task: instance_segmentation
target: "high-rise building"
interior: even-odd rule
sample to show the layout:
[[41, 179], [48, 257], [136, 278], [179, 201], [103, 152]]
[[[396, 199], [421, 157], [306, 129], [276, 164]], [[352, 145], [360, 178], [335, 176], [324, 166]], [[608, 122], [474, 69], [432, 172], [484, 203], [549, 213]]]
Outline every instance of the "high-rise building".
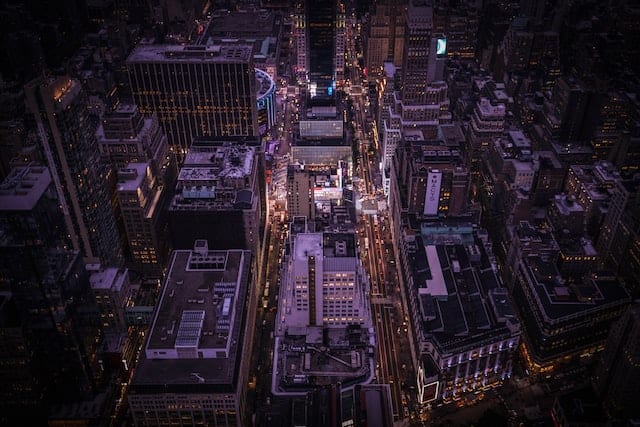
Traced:
[[[39, 408], [39, 391], [37, 385], [38, 381], [31, 372], [30, 365], [32, 358], [29, 343], [21, 322], [20, 310], [16, 305], [11, 293], [2, 291], [0, 295], [0, 340], [3, 344], [0, 348], [0, 358], [4, 361], [0, 367], [0, 397], [0, 408], [2, 412], [0, 420], [3, 424], [8, 424], [19, 419], [34, 421], [31, 417]], [[18, 414], [24, 410], [25, 414]]]
[[307, 47], [308, 43], [307, 38], [307, 25], [305, 11], [303, 2], [297, 2], [294, 15], [293, 14], [296, 63], [294, 69], [297, 80], [301, 83], [307, 81], [308, 75], [308, 65], [307, 61], [308, 55]]
[[562, 76], [555, 81], [549, 102], [545, 105], [543, 128], [545, 139], [562, 144], [571, 144], [586, 145], [593, 135], [598, 121], [600, 98], [602, 96], [576, 78], [566, 76]]
[[[584, 208], [587, 231], [590, 236], [594, 238], [603, 232], [602, 227], [604, 219], [608, 214], [608, 210], [609, 200], [615, 184], [620, 178], [620, 174], [611, 163], [598, 161], [592, 164], [574, 164], [569, 166], [566, 181], [564, 187], [564, 192], [571, 197]], [[608, 250], [602, 243], [598, 244], [599, 251]], [[606, 230], [604, 233], [611, 234], [612, 230]], [[616, 217], [621, 213], [615, 213]], [[611, 224], [615, 224], [612, 218]]]
[[135, 425], [158, 425], [171, 424], [212, 425], [230, 427], [251, 424], [247, 410], [248, 399], [249, 365], [257, 304], [252, 275], [250, 251], [240, 250], [209, 250], [206, 240], [197, 240], [192, 250], [178, 250], [173, 253], [160, 299], [156, 307], [144, 351], [135, 370], [128, 394], [130, 408]]
[[366, 296], [368, 284], [361, 262], [356, 254], [354, 233], [301, 233], [294, 236], [290, 261], [282, 281], [283, 284], [291, 282], [291, 286], [287, 286], [292, 295], [284, 300], [283, 313], [287, 313], [284, 324], [287, 328], [309, 326], [345, 327], [350, 324], [369, 325], [371, 321], [369, 305]]
[[640, 183], [633, 180], [624, 180], [618, 177], [615, 181], [611, 190], [607, 212], [605, 216], [597, 238], [597, 244], [598, 252], [604, 255], [603, 262], [610, 265], [617, 265], [621, 260], [615, 259], [612, 250], [614, 246], [615, 239], [618, 235], [617, 231], [620, 225], [625, 212], [630, 211], [636, 213], [640, 210]]
[[81, 334], [81, 316], [74, 316], [84, 298], [87, 283], [85, 265], [78, 253], [63, 249], [69, 243], [62, 213], [52, 177], [46, 167], [36, 165], [14, 168], [0, 186], [0, 293], [0, 333], [3, 345], [0, 384], [3, 398], [1, 407], [0, 423], [11, 424], [27, 421], [31, 424], [41, 424], [46, 421], [48, 405], [76, 399], [92, 390], [93, 376], [88, 370], [88, 357], [96, 346], [79, 341], [90, 336], [89, 342], [95, 342], [95, 336]]
[[603, 400], [614, 416], [619, 416], [632, 418], [640, 416], [640, 409], [637, 404], [636, 396], [639, 391], [640, 377], [640, 307], [636, 304], [628, 309], [618, 322], [613, 325], [610, 332], [593, 378], [596, 389]]
[[388, 0], [386, 1], [377, 3], [369, 21], [365, 39], [365, 62], [367, 73], [381, 74], [383, 70], [383, 63], [389, 61], [399, 68], [402, 64], [402, 60], [404, 40], [406, 6], [402, 1], [396, 0]]
[[445, 36], [434, 32], [433, 23], [433, 7], [424, 0], [411, 0], [408, 7], [405, 28], [405, 38], [402, 67], [403, 76], [402, 85], [402, 101], [408, 105], [420, 105], [433, 103], [433, 99], [428, 94], [427, 86], [434, 82], [443, 81], [444, 64], [447, 50], [447, 42]]
[[504, 129], [504, 124], [506, 112], [506, 106], [501, 103], [492, 104], [488, 98], [481, 98], [477, 103], [472, 115], [469, 127], [469, 134], [470, 142], [474, 150], [479, 150], [483, 147], [487, 147], [492, 142], [494, 138], [502, 136]]
[[259, 136], [256, 94], [256, 84], [252, 45], [229, 43], [209, 46], [155, 45], [139, 44], [127, 58], [130, 84], [134, 100], [143, 114], [156, 113], [172, 149], [182, 158], [195, 137], [238, 136]]
[[117, 196], [125, 228], [126, 238], [133, 268], [146, 274], [153, 274], [160, 277], [168, 256], [169, 248], [168, 232], [165, 209], [165, 201], [169, 189], [164, 186], [152, 167], [151, 161], [144, 163], [129, 163], [126, 168], [122, 168], [118, 172]]
[[456, 142], [452, 147], [443, 140], [425, 140], [421, 132], [404, 131], [404, 142], [397, 151], [395, 162], [396, 179], [391, 185], [391, 197], [394, 201], [393, 206], [402, 206], [402, 211], [408, 213], [426, 217], [436, 217], [459, 216], [468, 213], [468, 203], [469, 173], [464, 164], [464, 159], [460, 148]]
[[545, 205], [556, 194], [562, 191], [566, 170], [558, 160], [554, 153], [550, 151], [536, 151], [535, 154], [538, 164], [538, 168], [535, 174], [533, 186], [531, 193], [534, 204], [541, 205]]
[[476, 57], [476, 51], [478, 47], [479, 11], [478, 3], [473, 0], [466, 0], [453, 3], [443, 0], [436, 0], [434, 3], [434, 29], [439, 33], [446, 35], [447, 55], [456, 57], [472, 59]]
[[317, 97], [322, 99], [333, 98], [334, 91], [338, 82], [344, 80], [346, 24], [344, 6], [340, 0], [324, 0], [316, 1], [304, 0], [304, 4], [298, 3], [294, 19], [297, 59], [296, 72], [299, 81], [308, 83], [309, 93], [312, 98]]
[[308, 70], [310, 90], [312, 96], [331, 96], [336, 77], [335, 57], [336, 53], [336, 26], [337, 4], [336, 0], [323, 0], [321, 1], [305, 1], [305, 13], [307, 24]]
[[172, 244], [174, 249], [184, 249], [190, 247], [189, 242], [200, 238], [207, 239], [212, 249], [234, 248], [251, 250], [257, 260], [261, 239], [261, 224], [264, 208], [262, 198], [265, 191], [260, 189], [260, 176], [261, 172], [260, 156], [255, 147], [236, 141], [209, 141], [201, 140], [194, 143], [186, 157], [177, 179], [176, 190], [169, 207], [169, 219]]
[[130, 288], [131, 284], [128, 269], [120, 269], [113, 267], [93, 271], [89, 279], [91, 291], [93, 295], [98, 311], [100, 322], [101, 330], [106, 333], [112, 333], [116, 334], [126, 331], [127, 327], [125, 312], [126, 305], [131, 292]]
[[[153, 114], [148, 117], [143, 116], [136, 105], [130, 104], [119, 104], [115, 110], [105, 113], [96, 132], [102, 158], [117, 170], [126, 167], [129, 162], [137, 163], [151, 161], [155, 173], [161, 174], [161, 179], [165, 180], [163, 174], [176, 167], [170, 161], [167, 140], [158, 122], [157, 114]], [[165, 172], [160, 173], [164, 166]]]
[[[277, 318], [282, 320], [276, 323], [274, 351], [274, 374], [272, 390], [279, 395], [304, 395], [322, 385], [342, 383], [344, 388], [351, 388], [357, 384], [368, 384], [373, 378], [374, 372], [373, 353], [375, 340], [370, 331], [372, 324], [368, 295], [368, 281], [357, 251], [354, 231], [314, 233], [308, 233], [304, 224], [298, 231], [298, 225], [292, 222], [292, 248], [283, 269]], [[328, 357], [318, 360], [314, 355], [318, 346], [324, 346]], [[289, 360], [299, 360], [300, 364], [290, 364]], [[345, 365], [342, 360], [351, 360]], [[321, 372], [319, 362], [323, 364]]]
[[516, 272], [515, 285], [513, 291], [514, 299], [524, 326], [523, 344], [522, 351], [529, 370], [534, 373], [551, 372], [559, 365], [576, 357], [593, 355], [602, 348], [612, 323], [618, 319], [630, 302], [630, 297], [620, 281], [613, 275], [603, 271], [585, 274], [579, 277], [562, 276], [554, 261], [537, 254], [531, 254], [519, 260]]
[[[438, 124], [449, 123], [451, 119], [449, 108], [448, 86], [444, 80], [444, 68], [446, 57], [446, 39], [443, 35], [434, 33], [433, 28], [433, 9], [430, 3], [423, 0], [411, 0], [407, 10], [404, 34], [405, 40], [403, 48], [402, 71], [401, 83], [398, 94], [394, 94], [394, 106], [391, 115], [399, 118], [397, 127], [402, 131], [409, 129], [413, 130], [417, 128], [425, 132], [427, 137], [436, 137]], [[394, 128], [393, 123], [389, 123], [389, 128]]]
[[80, 252], [86, 258], [100, 261], [106, 264], [118, 265], [122, 259], [122, 247], [109, 197], [107, 184], [111, 179], [111, 170], [100, 158], [100, 152], [95, 132], [97, 128], [87, 112], [86, 95], [82, 89], [80, 82], [67, 76], [49, 80], [35, 79], [25, 86], [28, 109], [34, 117], [44, 158], [51, 173], [60, 204], [63, 211], [68, 235], [73, 249]]
[[509, 295], [491, 263], [492, 255], [487, 246], [469, 224], [439, 223], [421, 223], [402, 262], [406, 279], [405, 288], [413, 339], [412, 356], [417, 365], [418, 399], [420, 403], [437, 402], [447, 402], [500, 384], [510, 376], [512, 371], [512, 358], [520, 342], [520, 325], [511, 306]]

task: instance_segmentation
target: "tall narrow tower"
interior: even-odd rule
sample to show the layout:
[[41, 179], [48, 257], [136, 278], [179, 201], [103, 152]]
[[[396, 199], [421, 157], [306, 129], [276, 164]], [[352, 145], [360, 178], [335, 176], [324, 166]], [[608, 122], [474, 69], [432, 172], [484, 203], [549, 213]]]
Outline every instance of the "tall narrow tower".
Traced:
[[341, 1], [333, 0], [307, 0], [297, 5], [295, 17], [295, 33], [297, 57], [296, 72], [299, 81], [308, 83], [310, 97], [332, 98], [337, 82], [342, 81], [344, 77], [345, 62], [344, 57], [345, 52], [346, 20], [344, 6]]
[[86, 96], [79, 82], [67, 76], [51, 79], [35, 79], [25, 86], [27, 105], [35, 120], [44, 157], [51, 173], [64, 215], [65, 222], [73, 249], [80, 251], [87, 261], [119, 265], [122, 260], [122, 247], [110, 202], [107, 185], [111, 171], [100, 159], [100, 153], [95, 133], [96, 124], [89, 116], [85, 100]]

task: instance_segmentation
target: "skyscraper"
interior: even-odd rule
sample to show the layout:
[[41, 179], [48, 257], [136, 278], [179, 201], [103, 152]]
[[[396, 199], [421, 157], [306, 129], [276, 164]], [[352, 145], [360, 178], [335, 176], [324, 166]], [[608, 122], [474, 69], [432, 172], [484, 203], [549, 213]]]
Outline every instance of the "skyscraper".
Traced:
[[433, 31], [433, 9], [425, 0], [412, 0], [409, 4], [406, 18], [404, 51], [403, 56], [402, 69], [403, 73], [402, 94], [403, 103], [409, 105], [422, 105], [432, 101], [427, 97], [427, 85], [442, 80], [442, 74], [444, 63], [444, 57], [446, 53], [446, 39], [442, 36], [437, 38]]
[[342, 80], [344, 75], [345, 29], [346, 21], [343, 2], [335, 0], [317, 0], [315, 1], [305, 1], [303, 5], [299, 4], [295, 18], [295, 31], [297, 58], [296, 72], [299, 81], [308, 82], [310, 97], [332, 97], [337, 81]]
[[332, 85], [335, 80], [335, 57], [336, 35], [335, 29], [336, 13], [336, 0], [324, 0], [312, 2], [308, 1], [305, 4], [305, 12], [307, 20], [309, 80], [313, 97], [313, 87], [316, 87], [315, 92], [318, 96], [329, 95], [333, 89]]
[[159, 278], [168, 255], [169, 246], [168, 241], [168, 233], [164, 206], [167, 190], [152, 167], [150, 162], [144, 163], [131, 163], [118, 171], [118, 179], [117, 194], [126, 232], [126, 236], [134, 265], [138, 270], [147, 273], [156, 274]]
[[365, 56], [366, 66], [369, 73], [382, 73], [383, 63], [387, 61], [391, 62], [396, 66], [401, 66], [403, 51], [405, 22], [406, 6], [401, 4], [403, 2], [396, 0], [388, 0], [377, 4], [373, 13], [372, 13], [365, 39]]
[[52, 176], [53, 180], [64, 215], [65, 223], [73, 249], [79, 251], [86, 258], [114, 265], [120, 263], [122, 258], [122, 248], [109, 198], [107, 183], [110, 179], [110, 168], [100, 161], [100, 154], [95, 133], [96, 126], [89, 116], [85, 100], [86, 96], [82, 89], [80, 82], [67, 76], [51, 79], [35, 79], [25, 86], [28, 109], [34, 117], [43, 154]]
[[135, 425], [210, 425], [230, 427], [250, 424], [246, 410], [249, 402], [247, 388], [250, 357], [256, 308], [256, 293], [252, 289], [254, 282], [252, 275], [250, 252], [241, 250], [209, 250], [206, 240], [197, 240], [192, 250], [174, 250], [160, 300], [156, 307], [145, 347], [132, 380], [128, 397]]
[[256, 96], [256, 83], [253, 62], [252, 46], [245, 44], [230, 44], [205, 46], [157, 45], [141, 45], [137, 46], [127, 59], [127, 65], [133, 98], [143, 114], [156, 113], [171, 146], [177, 154], [184, 155], [195, 137], [206, 136], [259, 136]]

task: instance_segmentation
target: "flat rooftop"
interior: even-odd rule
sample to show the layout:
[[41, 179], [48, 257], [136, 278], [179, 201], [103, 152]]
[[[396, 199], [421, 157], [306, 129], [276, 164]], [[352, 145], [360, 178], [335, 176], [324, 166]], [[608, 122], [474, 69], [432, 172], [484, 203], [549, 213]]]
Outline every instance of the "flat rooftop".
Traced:
[[120, 169], [118, 172], [118, 181], [117, 191], [136, 191], [141, 185], [146, 173], [147, 163], [129, 163], [126, 168]]
[[167, 277], [154, 316], [148, 336], [144, 358], [138, 367], [132, 384], [143, 388], [147, 386], [196, 384], [203, 387], [212, 386], [223, 386], [230, 390], [236, 389], [235, 378], [245, 327], [243, 323], [250, 271], [250, 252], [241, 250], [208, 250], [205, 241], [197, 241], [200, 245], [197, 250], [174, 250]]
[[324, 332], [322, 327], [290, 328], [287, 334], [276, 339], [275, 360], [278, 368], [273, 376], [275, 394], [305, 394], [320, 387], [340, 383], [343, 388], [352, 387], [358, 384], [369, 384], [373, 378], [373, 338], [371, 332], [366, 328], [354, 325], [337, 328], [327, 328]]
[[570, 283], [560, 279], [561, 275], [554, 264], [536, 255], [529, 255], [523, 259], [530, 289], [536, 297], [539, 306], [547, 320], [551, 322], [557, 322], [572, 316], [581, 315], [586, 316], [614, 304], [626, 304], [631, 298], [621, 283], [613, 276], [604, 272], [596, 273], [589, 277]]
[[252, 55], [252, 46], [249, 44], [233, 44], [211, 45], [207, 46], [201, 45], [192, 45], [188, 46], [178, 45], [154, 44], [140, 44], [136, 46], [127, 59], [126, 63], [152, 63], [165, 62], [188, 63], [241, 63], [248, 62]]
[[212, 147], [210, 150], [204, 151], [191, 150], [186, 157], [183, 166], [179, 172], [178, 181], [209, 181], [219, 178], [237, 178], [251, 175], [253, 171], [255, 151], [255, 148], [250, 146], [223, 145], [223, 146]]
[[48, 168], [44, 166], [21, 166], [13, 169], [10, 173], [0, 185], [0, 210], [5, 211], [13, 211], [30, 210], [35, 206], [51, 183], [52, 179]]

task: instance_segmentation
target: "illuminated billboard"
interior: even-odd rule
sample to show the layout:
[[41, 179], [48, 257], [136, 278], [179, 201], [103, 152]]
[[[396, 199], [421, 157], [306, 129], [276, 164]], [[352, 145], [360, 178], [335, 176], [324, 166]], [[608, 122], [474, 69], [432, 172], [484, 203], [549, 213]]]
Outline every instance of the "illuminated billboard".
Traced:
[[437, 39], [436, 52], [437, 56], [445, 56], [446, 54], [446, 49], [447, 43], [446, 38], [439, 38]]
[[438, 211], [440, 191], [442, 177], [442, 173], [437, 170], [428, 173], [426, 189], [425, 194], [425, 200], [423, 214], [426, 215], [437, 215]]

